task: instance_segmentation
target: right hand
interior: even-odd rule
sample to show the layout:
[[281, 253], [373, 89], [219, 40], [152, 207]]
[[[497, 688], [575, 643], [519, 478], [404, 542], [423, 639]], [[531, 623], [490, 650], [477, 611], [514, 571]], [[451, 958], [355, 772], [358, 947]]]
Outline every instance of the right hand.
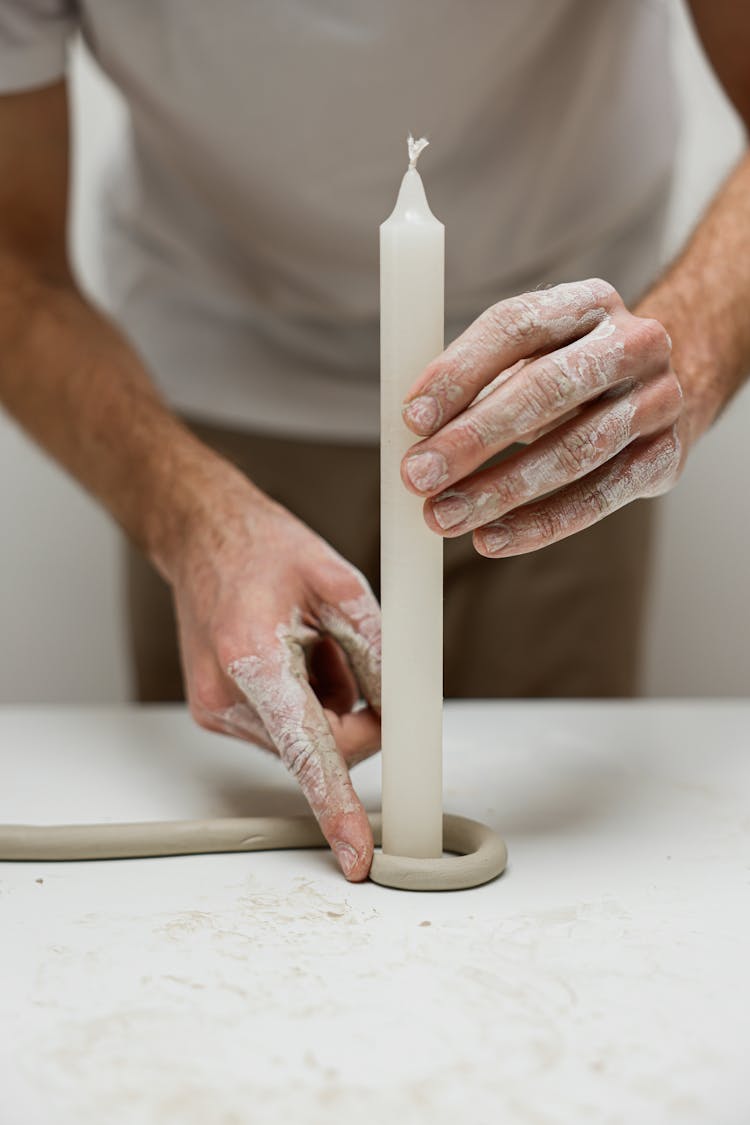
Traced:
[[[380, 606], [363, 576], [298, 519], [256, 489], [247, 479], [231, 469], [198, 515], [192, 517], [170, 577], [175, 599], [186, 690], [192, 717], [205, 728], [245, 739], [277, 753], [298, 782], [348, 880], [366, 879], [372, 860], [373, 840], [367, 816], [350, 782], [349, 767], [377, 750], [380, 744]], [[362, 696], [368, 706], [354, 709]]]
[[[176, 603], [186, 687], [192, 713], [200, 724], [275, 749], [296, 777], [349, 879], [365, 879], [373, 852], [369, 823], [349, 780], [348, 765], [374, 751], [379, 743], [379, 607], [363, 578], [303, 524], [258, 492], [250, 482], [196, 439], [162, 403], [139, 356], [109, 321], [81, 296], [68, 265], [66, 227], [69, 153], [67, 84], [62, 81], [0, 100], [0, 404], [101, 502], [172, 586]], [[352, 710], [362, 693], [370, 707]]]

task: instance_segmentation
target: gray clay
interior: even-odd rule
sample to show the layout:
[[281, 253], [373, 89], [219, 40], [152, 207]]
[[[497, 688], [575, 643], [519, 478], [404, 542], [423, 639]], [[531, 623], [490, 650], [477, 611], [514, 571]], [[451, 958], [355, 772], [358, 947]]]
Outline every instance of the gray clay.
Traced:
[[[186, 821], [54, 826], [0, 825], [0, 861], [66, 861], [149, 857], [175, 855], [326, 847], [326, 843], [313, 817], [252, 817]], [[467, 889], [492, 880], [503, 872], [508, 858], [504, 841], [489, 828], [470, 819], [445, 814], [444, 819], [444, 849], [453, 854], [433, 859], [414, 859], [375, 853], [369, 878], [381, 885], [400, 889], [429, 891]], [[379, 814], [369, 815], [376, 846], [380, 843], [381, 819]]]

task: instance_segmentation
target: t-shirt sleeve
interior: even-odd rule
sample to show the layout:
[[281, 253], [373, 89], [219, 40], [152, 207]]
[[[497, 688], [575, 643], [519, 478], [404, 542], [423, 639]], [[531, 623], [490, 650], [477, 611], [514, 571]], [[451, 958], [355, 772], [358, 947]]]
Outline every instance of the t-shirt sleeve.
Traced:
[[75, 0], [0, 0], [0, 93], [12, 93], [47, 85], [61, 78], [66, 71], [68, 41], [78, 26], [78, 9]]

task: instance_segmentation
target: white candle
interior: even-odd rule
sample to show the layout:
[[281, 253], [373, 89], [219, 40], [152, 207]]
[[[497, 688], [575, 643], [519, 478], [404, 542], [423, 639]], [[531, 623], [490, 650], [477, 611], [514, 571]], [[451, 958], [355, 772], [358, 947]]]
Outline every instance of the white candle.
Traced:
[[392, 215], [380, 226], [381, 424], [381, 551], [382, 655], [382, 772], [383, 852], [420, 859], [442, 855], [442, 655], [443, 541], [426, 527], [422, 513], [422, 501], [407, 491], [400, 478], [400, 461], [415, 439], [402, 420], [402, 400], [419, 373], [444, 347], [444, 227], [430, 211], [415, 160], [428, 142], [409, 139], [409, 162]]

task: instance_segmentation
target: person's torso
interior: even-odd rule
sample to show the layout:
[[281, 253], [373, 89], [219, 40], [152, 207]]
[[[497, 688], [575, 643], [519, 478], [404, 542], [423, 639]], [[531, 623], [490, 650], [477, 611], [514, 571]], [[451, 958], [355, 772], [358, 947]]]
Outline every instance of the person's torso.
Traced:
[[[222, 0], [217, 5], [189, 0], [81, 0], [84, 34], [95, 56], [126, 97], [132, 122], [127, 165], [112, 182], [110, 201], [114, 303], [137, 308], [140, 293], [163, 295], [227, 319], [240, 318], [295, 358], [358, 368], [357, 342], [365, 325], [370, 339], [377, 316], [377, 229], [391, 208], [405, 163], [408, 131], [432, 140], [420, 163], [433, 212], [447, 224], [446, 308], [450, 319], [469, 319], [488, 303], [535, 280], [560, 280], [601, 246], [613, 243], [662, 191], [674, 157], [675, 109], [667, 58], [667, 15], [660, 0], [389, 0]], [[316, 351], [316, 340], [336, 329], [336, 345]]]

